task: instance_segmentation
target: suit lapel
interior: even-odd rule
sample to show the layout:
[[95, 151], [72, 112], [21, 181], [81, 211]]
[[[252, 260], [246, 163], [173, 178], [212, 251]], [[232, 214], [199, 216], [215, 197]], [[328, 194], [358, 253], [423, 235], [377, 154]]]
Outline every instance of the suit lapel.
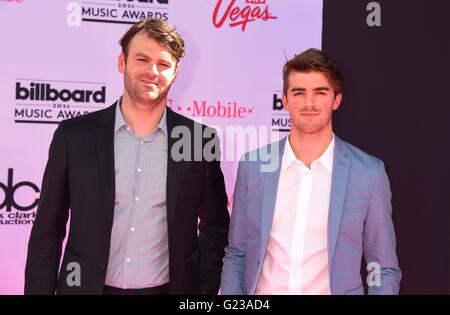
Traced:
[[335, 250], [342, 216], [343, 206], [345, 200], [350, 164], [350, 160], [348, 157], [348, 152], [343, 142], [339, 138], [335, 137], [335, 146], [333, 164], [332, 180], [330, 202], [328, 224], [328, 242], [329, 264], [330, 280], [331, 278], [331, 274]]
[[168, 227], [169, 236], [171, 235], [171, 231], [175, 214], [180, 186], [181, 177], [182, 169], [182, 163], [174, 161], [172, 157], [171, 152], [173, 145], [180, 139], [172, 138], [171, 135], [173, 128], [181, 124], [177, 119], [176, 115], [167, 107], [167, 113], [168, 143], [167, 180], [167, 205]]
[[100, 114], [97, 120], [96, 140], [97, 156], [97, 160], [102, 193], [101, 197], [105, 202], [105, 206], [109, 221], [112, 225], [113, 218], [115, 197], [115, 176], [114, 153], [114, 131], [116, 103], [105, 110]]
[[[256, 278], [250, 291], [251, 292], [255, 291], [263, 263], [263, 261], [267, 247], [272, 225], [276, 202], [278, 185], [282, 162], [285, 144], [287, 138], [285, 138], [280, 141], [272, 144], [271, 155], [273, 159], [277, 154], [278, 164], [275, 170], [271, 172], [260, 172], [259, 176], [262, 176], [263, 187], [261, 192], [263, 196], [261, 214], [261, 242], [259, 258], [259, 264]], [[273, 150], [274, 146], [278, 146], [278, 151]], [[260, 166], [264, 163], [260, 161]]]
[[270, 154], [278, 154], [279, 158], [278, 165], [275, 171], [271, 172], [266, 172], [262, 173], [264, 186], [263, 189], [263, 198], [261, 218], [261, 249], [260, 258], [262, 259], [266, 251], [267, 244], [271, 229], [275, 208], [277, 193], [279, 178], [281, 169], [282, 159], [286, 138], [285, 138], [280, 141], [273, 144], [274, 145], [278, 145], [279, 152], [275, 152]]

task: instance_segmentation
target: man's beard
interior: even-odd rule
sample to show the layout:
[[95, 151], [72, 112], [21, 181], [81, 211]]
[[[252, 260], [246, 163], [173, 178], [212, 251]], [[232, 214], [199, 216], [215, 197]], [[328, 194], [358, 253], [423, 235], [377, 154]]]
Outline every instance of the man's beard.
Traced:
[[330, 123], [331, 119], [331, 117], [329, 117], [329, 119], [325, 121], [319, 121], [315, 123], [303, 123], [299, 121], [296, 123], [294, 123], [296, 128], [302, 132], [303, 133], [308, 134], [312, 134], [317, 133], [324, 129]]
[[309, 134], [313, 134], [318, 132], [324, 128], [327, 124], [318, 123], [314, 124], [302, 124], [300, 123], [298, 127], [298, 128], [302, 133]]
[[[139, 86], [139, 83], [134, 84], [129, 75], [125, 72], [125, 88], [130, 98], [140, 103], [152, 105], [150, 104], [158, 104], [166, 98], [171, 87], [172, 83], [165, 89], [161, 91], [157, 97], [152, 99], [149, 95], [149, 91], [147, 91]], [[146, 80], [153, 81], [147, 77], [141, 77]], [[139, 80], [142, 78], [140, 77], [137, 79]]]

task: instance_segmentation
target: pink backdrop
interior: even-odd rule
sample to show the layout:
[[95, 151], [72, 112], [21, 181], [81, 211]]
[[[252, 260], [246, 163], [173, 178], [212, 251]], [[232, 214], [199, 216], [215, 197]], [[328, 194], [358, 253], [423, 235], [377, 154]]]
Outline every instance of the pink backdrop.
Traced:
[[[123, 87], [121, 74], [117, 70], [117, 58], [120, 52], [118, 41], [130, 24], [125, 24], [146, 17], [164, 18], [176, 26], [185, 39], [187, 54], [181, 63], [180, 74], [169, 95], [169, 106], [184, 115], [218, 128], [222, 141], [223, 167], [228, 195], [232, 197], [238, 159], [242, 153], [286, 135], [289, 128], [289, 122], [285, 112], [279, 109], [282, 85], [282, 67], [286, 59], [310, 47], [321, 48], [322, 18], [322, 0], [189, 0], [148, 1], [108, 0], [74, 1], [63, 0], [0, 0], [0, 138], [0, 294], [22, 294], [27, 244], [48, 152], [48, 147], [57, 121], [107, 107], [120, 97]], [[59, 99], [54, 101], [56, 93], [61, 94]]]

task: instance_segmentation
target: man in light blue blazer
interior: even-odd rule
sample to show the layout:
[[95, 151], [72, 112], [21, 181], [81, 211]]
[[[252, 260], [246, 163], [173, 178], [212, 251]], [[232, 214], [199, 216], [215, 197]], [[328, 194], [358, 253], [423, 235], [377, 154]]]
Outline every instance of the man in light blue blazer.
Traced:
[[283, 105], [290, 114], [292, 122], [290, 136], [244, 155], [239, 165], [235, 190], [229, 237], [221, 279], [221, 294], [364, 294], [363, 281], [360, 271], [363, 253], [368, 266], [367, 284], [370, 294], [398, 294], [401, 276], [396, 253], [396, 240], [392, 221], [391, 192], [388, 178], [382, 161], [339, 139], [332, 131], [332, 112], [340, 106], [343, 88], [343, 78], [335, 61], [324, 52], [316, 49], [309, 49], [287, 62], [284, 67]]

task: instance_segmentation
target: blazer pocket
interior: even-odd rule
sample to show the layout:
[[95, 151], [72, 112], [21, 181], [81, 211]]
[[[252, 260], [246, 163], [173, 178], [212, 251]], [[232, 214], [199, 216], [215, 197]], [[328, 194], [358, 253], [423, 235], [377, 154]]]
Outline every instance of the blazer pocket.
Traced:
[[183, 172], [181, 176], [181, 180], [182, 186], [181, 184], [181, 189], [187, 188], [189, 192], [193, 192], [198, 190], [202, 186], [203, 182], [202, 172], [189, 170], [190, 171], [184, 172]]
[[186, 169], [188, 170], [183, 170], [183, 173], [182, 171], [181, 176], [186, 178], [195, 177], [201, 177], [202, 173], [200, 170], [194, 169]]
[[72, 248], [66, 247], [64, 251], [64, 254], [69, 254], [67, 255], [73, 256], [79, 258], [81, 258], [81, 254], [77, 251], [73, 250]]
[[368, 200], [366, 199], [362, 199], [360, 200], [355, 200], [345, 201], [343, 208], [343, 211], [353, 210], [360, 209], [366, 209], [368, 206]]
[[187, 162], [183, 165], [181, 175], [183, 176], [187, 175], [186, 176], [201, 174], [202, 174], [203, 166], [204, 165], [200, 162]]
[[188, 173], [184, 173], [182, 174], [182, 178], [194, 178], [199, 177], [200, 179], [201, 175], [201, 172], [190, 172]]
[[188, 260], [195, 262], [198, 262], [200, 255], [200, 254], [199, 250], [196, 250], [190, 254], [188, 258]]
[[364, 295], [364, 289], [362, 283], [358, 288], [350, 290], [346, 292], [345, 291], [345, 295]]

